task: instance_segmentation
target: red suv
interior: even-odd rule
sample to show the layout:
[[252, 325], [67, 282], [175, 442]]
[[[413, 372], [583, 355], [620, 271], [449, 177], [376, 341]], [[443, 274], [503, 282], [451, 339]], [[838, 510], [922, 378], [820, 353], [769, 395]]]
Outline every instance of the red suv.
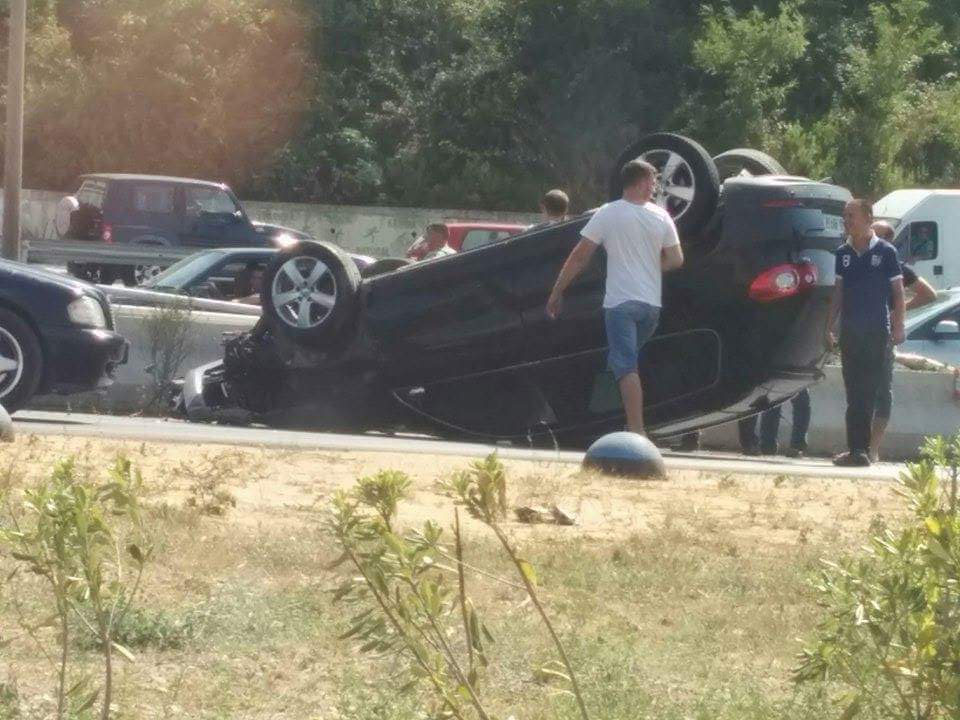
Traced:
[[[449, 234], [448, 245], [457, 252], [470, 250], [490, 244], [519, 233], [526, 229], [527, 225], [496, 223], [460, 223], [442, 223], [448, 228]], [[424, 238], [420, 235], [407, 251], [407, 257], [416, 260], [421, 260], [427, 253], [427, 249], [424, 243]]]

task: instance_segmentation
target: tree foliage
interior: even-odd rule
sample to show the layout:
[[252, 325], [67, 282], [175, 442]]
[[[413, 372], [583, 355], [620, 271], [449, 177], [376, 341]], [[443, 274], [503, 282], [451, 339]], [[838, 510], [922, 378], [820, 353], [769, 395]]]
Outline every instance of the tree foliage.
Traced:
[[831, 177], [860, 193], [878, 194], [905, 184], [954, 185], [960, 173], [960, 17], [950, 3], [909, 0], [30, 0], [25, 173], [28, 186], [66, 189], [80, 172], [115, 170], [173, 173], [227, 180], [246, 196], [279, 200], [530, 209], [546, 187], [563, 186], [579, 210], [602, 201], [611, 162], [626, 144], [647, 131], [676, 130], [691, 133], [715, 154], [739, 145], [773, 152], [791, 172]]

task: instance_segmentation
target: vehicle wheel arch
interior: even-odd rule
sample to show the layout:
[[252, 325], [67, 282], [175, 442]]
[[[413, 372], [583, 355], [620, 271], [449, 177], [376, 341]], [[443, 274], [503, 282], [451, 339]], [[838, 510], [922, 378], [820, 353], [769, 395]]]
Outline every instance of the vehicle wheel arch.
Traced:
[[50, 354], [50, 348], [42, 332], [37, 321], [31, 313], [21, 305], [4, 298], [0, 298], [0, 309], [6, 310], [15, 315], [25, 323], [33, 333], [36, 338], [41, 351], [41, 369], [39, 382], [37, 387], [36, 394], [42, 394], [50, 389], [52, 382], [52, 369], [50, 364], [47, 360]]

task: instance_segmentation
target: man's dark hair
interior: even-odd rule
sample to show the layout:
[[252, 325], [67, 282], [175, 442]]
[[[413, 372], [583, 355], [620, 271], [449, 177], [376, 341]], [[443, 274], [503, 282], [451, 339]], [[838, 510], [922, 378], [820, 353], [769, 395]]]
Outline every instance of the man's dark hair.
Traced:
[[621, 179], [623, 188], [631, 187], [641, 180], [648, 179], [655, 179], [657, 175], [657, 170], [652, 164], [639, 158], [637, 158], [626, 163], [621, 170]]
[[425, 230], [425, 234], [437, 233], [438, 234], [445, 238], [449, 238], [449, 229], [445, 224], [441, 223], [432, 223], [427, 226]]
[[262, 269], [260, 263], [256, 261], [252, 260], [246, 263], [245, 270], [251, 273], [256, 271]]
[[567, 214], [569, 203], [569, 199], [566, 193], [559, 189], [552, 189], [545, 194], [541, 200], [541, 206], [548, 216], [553, 217], [561, 217]]
[[856, 208], [866, 217], [872, 219], [873, 217], [873, 205], [869, 200], [861, 198], [855, 198], [849, 201], [849, 204]]

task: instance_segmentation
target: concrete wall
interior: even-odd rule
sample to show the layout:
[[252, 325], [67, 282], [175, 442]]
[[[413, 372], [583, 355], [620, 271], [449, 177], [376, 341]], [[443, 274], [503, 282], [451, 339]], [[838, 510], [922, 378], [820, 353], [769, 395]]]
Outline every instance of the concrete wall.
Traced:
[[[467, 220], [527, 224], [537, 221], [538, 215], [534, 213], [520, 213], [412, 208], [345, 206], [244, 201], [243, 205], [252, 219], [305, 232], [320, 240], [330, 240], [347, 250], [376, 257], [403, 256], [415, 237], [429, 222]], [[65, 193], [33, 190], [24, 190], [22, 200], [22, 226], [24, 239], [56, 239], [54, 220], [56, 205]], [[2, 194], [0, 194], [0, 213], [2, 213]]]
[[[944, 373], [916, 372], [899, 367], [894, 374], [894, 405], [891, 420], [881, 451], [882, 459], [898, 460], [914, 458], [925, 437], [931, 435], [951, 435], [960, 427], [960, 403], [953, 399], [954, 376]], [[836, 366], [827, 366], [824, 381], [811, 388], [812, 419], [808, 440], [809, 453], [817, 455], [832, 455], [846, 450], [846, 436], [845, 421], [846, 399], [840, 368]], [[704, 432], [702, 442], [705, 447], [736, 451], [740, 450], [736, 422]], [[785, 404], [780, 429], [780, 447], [784, 449], [788, 446], [792, 419], [790, 405]]]

